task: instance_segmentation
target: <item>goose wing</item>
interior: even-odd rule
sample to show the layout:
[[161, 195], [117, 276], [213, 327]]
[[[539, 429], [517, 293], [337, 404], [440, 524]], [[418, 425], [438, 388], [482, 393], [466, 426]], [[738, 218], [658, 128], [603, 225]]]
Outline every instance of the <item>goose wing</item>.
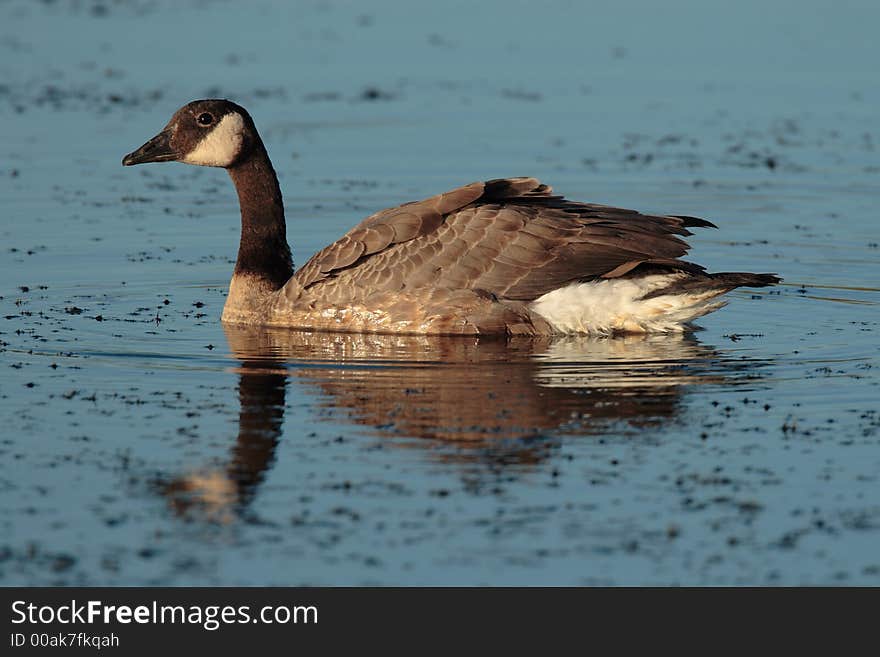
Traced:
[[503, 299], [532, 300], [569, 282], [622, 276], [643, 263], [694, 272], [704, 271], [700, 266], [679, 259], [690, 248], [680, 237], [690, 235], [689, 227], [715, 226], [695, 217], [645, 215], [635, 211], [594, 204], [573, 202], [552, 194], [552, 189], [533, 178], [508, 178], [475, 183], [420, 201], [381, 211], [367, 218], [336, 242], [321, 250], [293, 275], [297, 285], [329, 301], [356, 300], [374, 292], [431, 287], [483, 290]]

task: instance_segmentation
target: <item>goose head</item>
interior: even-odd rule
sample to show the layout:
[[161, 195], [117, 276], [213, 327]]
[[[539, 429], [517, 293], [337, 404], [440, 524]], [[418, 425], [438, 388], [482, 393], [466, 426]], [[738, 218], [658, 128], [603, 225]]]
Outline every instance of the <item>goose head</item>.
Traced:
[[194, 165], [229, 168], [245, 160], [260, 142], [252, 119], [244, 108], [226, 99], [207, 99], [193, 101], [180, 108], [172, 117], [163, 130], [136, 150], [124, 156], [122, 164], [126, 166], [152, 162], [176, 161]]

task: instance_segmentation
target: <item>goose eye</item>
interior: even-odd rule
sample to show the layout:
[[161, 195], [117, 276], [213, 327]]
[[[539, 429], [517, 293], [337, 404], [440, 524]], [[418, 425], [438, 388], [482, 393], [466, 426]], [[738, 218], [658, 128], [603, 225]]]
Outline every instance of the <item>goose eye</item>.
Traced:
[[200, 125], [207, 126], [212, 124], [215, 118], [211, 114], [206, 112], [199, 115], [197, 120]]

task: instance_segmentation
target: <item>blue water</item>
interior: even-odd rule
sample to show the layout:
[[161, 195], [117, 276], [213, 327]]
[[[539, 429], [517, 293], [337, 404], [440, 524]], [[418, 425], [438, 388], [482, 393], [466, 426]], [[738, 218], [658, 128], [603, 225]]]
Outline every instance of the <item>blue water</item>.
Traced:
[[[334, 584], [880, 584], [880, 466], [878, 156], [877, 4], [852, 2], [632, 3], [234, 3], [194, 2], [0, 3], [0, 372], [0, 581], [4, 584]], [[739, 291], [692, 336], [501, 343], [224, 330], [219, 319], [238, 238], [236, 197], [224, 171], [171, 164], [122, 169], [119, 159], [158, 131], [178, 105], [205, 95], [230, 97], [250, 109], [279, 172], [295, 261], [300, 263], [373, 211], [477, 180], [531, 174], [573, 199], [706, 217], [721, 227], [692, 236], [692, 259], [718, 271], [776, 271], [786, 279], [775, 291]]]

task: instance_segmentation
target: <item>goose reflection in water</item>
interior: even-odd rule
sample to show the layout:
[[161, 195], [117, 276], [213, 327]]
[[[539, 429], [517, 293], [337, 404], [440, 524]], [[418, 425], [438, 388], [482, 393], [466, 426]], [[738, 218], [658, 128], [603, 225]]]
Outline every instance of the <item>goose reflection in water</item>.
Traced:
[[480, 463], [495, 468], [532, 465], [547, 459], [564, 435], [601, 435], [614, 427], [617, 433], [634, 433], [669, 423], [680, 411], [687, 387], [704, 384], [732, 384], [755, 378], [756, 361], [726, 356], [688, 336], [628, 336], [624, 337], [500, 340], [366, 334], [325, 333], [224, 325], [231, 352], [239, 361], [239, 433], [226, 467], [189, 472], [166, 482], [162, 490], [177, 513], [223, 522], [231, 521], [248, 505], [274, 459], [284, 417], [286, 384], [289, 379], [318, 394], [316, 418], [351, 424], [360, 433], [393, 440], [398, 447], [448, 447], [430, 450], [430, 457], [452, 463]]

